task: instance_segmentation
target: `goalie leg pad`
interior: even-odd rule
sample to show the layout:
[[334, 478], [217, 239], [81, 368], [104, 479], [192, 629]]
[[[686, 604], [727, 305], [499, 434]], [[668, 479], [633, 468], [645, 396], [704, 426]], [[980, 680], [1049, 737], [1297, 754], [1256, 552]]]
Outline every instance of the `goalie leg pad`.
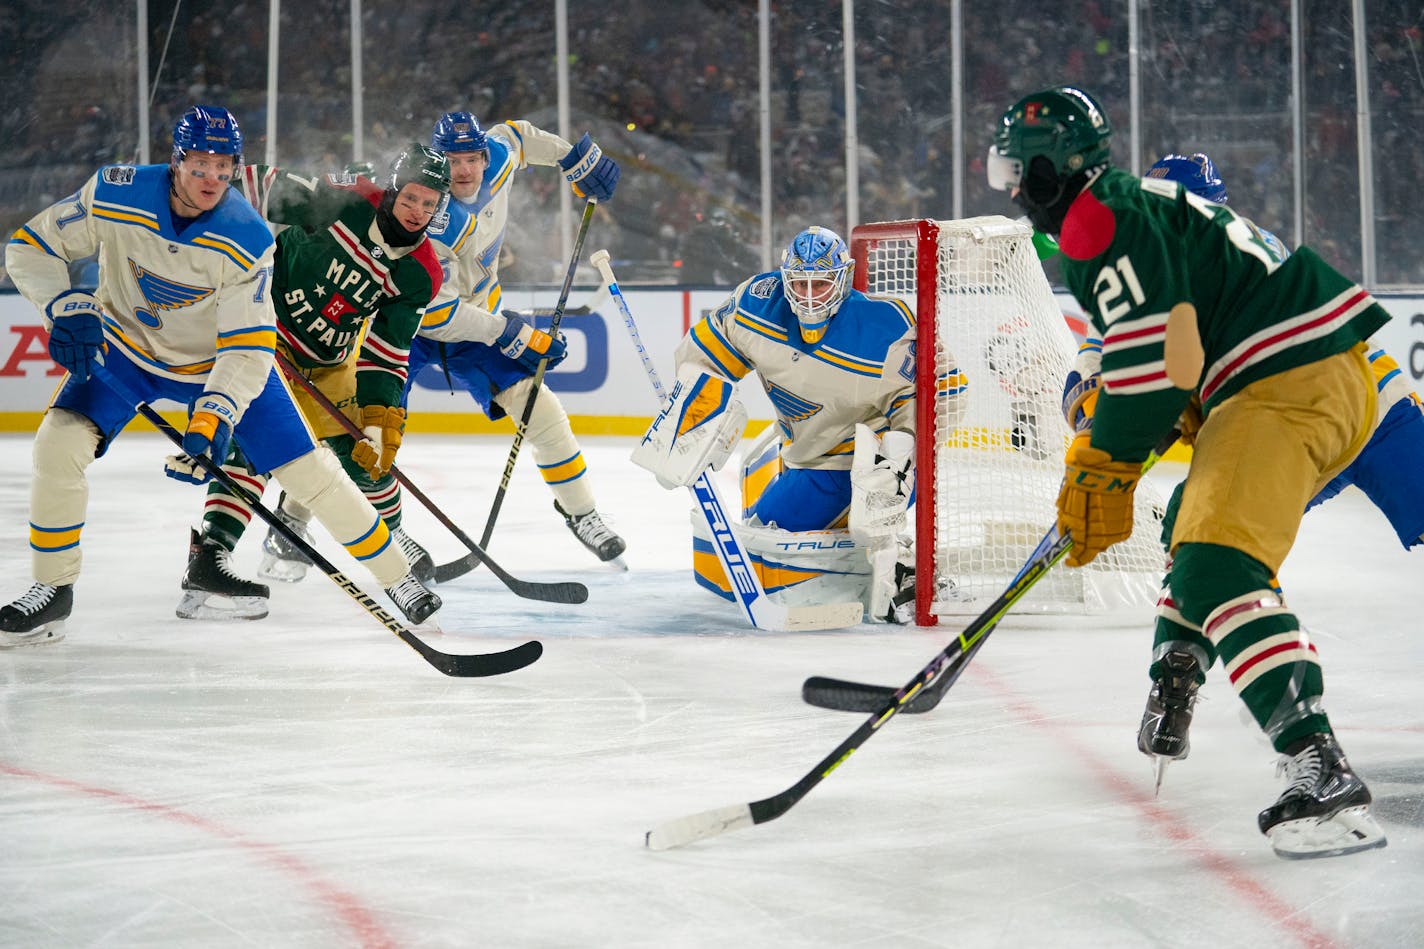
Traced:
[[734, 382], [689, 366], [683, 366], [669, 399], [631, 456], [632, 461], [655, 475], [662, 486], [669, 489], [690, 485], [707, 469], [720, 469], [741, 437], [747, 418], [745, 407], [734, 395]]
[[782, 471], [780, 456], [780, 428], [774, 423], [766, 428], [744, 452], [741, 474], [742, 516], [744, 520], [750, 519], [760, 499], [772, 482]]
[[[736, 525], [733, 529], [766, 592], [779, 602], [789, 607], [821, 605], [834, 602], [855, 601], [865, 602], [870, 587], [866, 554], [845, 530], [793, 531], [758, 525]], [[717, 557], [705, 518], [696, 510], [692, 511], [694, 579], [699, 585], [730, 602], [734, 598], [726, 576]]]

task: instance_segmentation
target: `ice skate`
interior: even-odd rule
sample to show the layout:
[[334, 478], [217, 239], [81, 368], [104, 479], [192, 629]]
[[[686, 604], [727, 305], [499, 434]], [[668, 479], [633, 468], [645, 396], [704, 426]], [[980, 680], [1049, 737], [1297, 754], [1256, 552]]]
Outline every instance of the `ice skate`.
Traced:
[[603, 562], [612, 562], [621, 567], [627, 568], [619, 558], [626, 549], [626, 542], [605, 523], [596, 510], [582, 515], [568, 515], [556, 500], [554, 505], [559, 514], [564, 517], [566, 524], [583, 545]]
[[73, 601], [73, 585], [54, 586], [36, 581], [27, 592], [15, 601], [0, 608], [0, 648], [6, 648], [55, 642], [63, 638], [62, 623], [71, 613]]
[[1277, 773], [1286, 775], [1288, 786], [1275, 803], [1259, 813], [1258, 824], [1278, 856], [1289, 860], [1343, 855], [1386, 846], [1386, 837], [1370, 813], [1371, 796], [1367, 787], [1351, 770], [1339, 745], [1332, 734], [1315, 734], [1290, 746], [1278, 761]]
[[1200, 666], [1196, 658], [1188, 652], [1172, 651], [1164, 656], [1161, 663], [1163, 670], [1151, 687], [1137, 737], [1139, 750], [1153, 759], [1155, 783], [1154, 794], [1158, 792], [1167, 767], [1173, 761], [1187, 758], [1189, 751], [1189, 729], [1199, 688], [1198, 677]]
[[244, 579], [236, 573], [230, 562], [230, 553], [225, 547], [193, 530], [190, 536], [189, 561], [181, 583], [183, 594], [176, 609], [177, 617], [187, 619], [261, 619], [268, 615], [269, 587]]
[[385, 591], [409, 622], [415, 625], [423, 623], [437, 612], [443, 604], [439, 596], [426, 588], [413, 573], [409, 573], [394, 586]]
[[424, 547], [408, 535], [401, 526], [391, 531], [392, 537], [401, 549], [412, 572], [421, 583], [428, 586], [434, 582], [435, 570], [432, 557]]
[[[286, 583], [294, 583], [302, 580], [312, 562], [300, 549], [271, 526], [263, 542], [263, 557], [257, 573], [263, 578]], [[305, 522], [300, 521], [289, 514], [279, 505], [275, 513], [279, 519], [311, 546], [312, 538]]]

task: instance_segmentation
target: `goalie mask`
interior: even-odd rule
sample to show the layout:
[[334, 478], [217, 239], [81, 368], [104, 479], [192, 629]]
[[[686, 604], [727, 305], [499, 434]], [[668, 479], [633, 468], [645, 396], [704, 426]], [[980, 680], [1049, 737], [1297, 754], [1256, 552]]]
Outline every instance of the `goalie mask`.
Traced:
[[1168, 180], [1180, 183], [1190, 192], [1217, 204], [1226, 204], [1228, 200], [1227, 190], [1211, 159], [1203, 153], [1195, 153], [1189, 157], [1173, 154], [1164, 157], [1152, 165], [1144, 177]]
[[989, 152], [986, 169], [989, 187], [1013, 192], [1013, 199], [1026, 213], [1036, 229], [1045, 234], [1058, 236], [1069, 206], [1096, 173], [1110, 164], [1111, 125], [1095, 98], [1077, 88], [1062, 86], [1026, 96], [1003, 114]]
[[[449, 162], [442, 153], [412, 141], [393, 163], [390, 178], [377, 214], [377, 223], [386, 242], [392, 247], [411, 246], [420, 240], [433, 217], [448, 199], [451, 187]], [[408, 226], [405, 216], [396, 206], [397, 201], [408, 186], [420, 186], [421, 190], [413, 193], [418, 197], [428, 197], [427, 189], [436, 194], [439, 200], [417, 228]]]
[[835, 232], [823, 227], [813, 226], [797, 234], [783, 254], [780, 269], [785, 297], [799, 322], [801, 337], [805, 343], [816, 344], [824, 337], [830, 321], [849, 294], [854, 262], [846, 242]]

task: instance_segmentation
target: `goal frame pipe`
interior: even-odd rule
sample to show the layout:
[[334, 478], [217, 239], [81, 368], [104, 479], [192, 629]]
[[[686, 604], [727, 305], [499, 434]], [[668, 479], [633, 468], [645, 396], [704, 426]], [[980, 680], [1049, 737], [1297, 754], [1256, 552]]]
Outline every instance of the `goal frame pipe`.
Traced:
[[[851, 232], [851, 253], [856, 263], [853, 279], [854, 288], [864, 293], [868, 287], [868, 260], [871, 247], [884, 240], [914, 240], [916, 250], [916, 406], [915, 545], [916, 585], [915, 624], [919, 626], [938, 626], [938, 616], [931, 611], [934, 590], [935, 506], [933, 502], [939, 456], [934, 412], [937, 398], [937, 372], [922, 372], [927, 360], [931, 367], [935, 366], [937, 354], [939, 229], [935, 221], [928, 219], [907, 220], [856, 225]], [[933, 292], [919, 293], [920, 287], [931, 287]]]

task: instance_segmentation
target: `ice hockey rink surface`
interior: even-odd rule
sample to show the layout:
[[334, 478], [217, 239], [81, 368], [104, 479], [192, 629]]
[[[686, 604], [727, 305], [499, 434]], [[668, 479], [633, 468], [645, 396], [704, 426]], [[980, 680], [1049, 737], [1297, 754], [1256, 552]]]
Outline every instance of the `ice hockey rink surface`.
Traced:
[[[172, 613], [202, 492], [161, 476], [167, 441], [135, 431], [92, 468], [84, 569], [64, 643], [0, 652], [0, 947], [24, 947], [922, 947], [1412, 947], [1424, 945], [1424, 646], [1419, 617], [1424, 553], [1405, 554], [1380, 514], [1354, 490], [1309, 515], [1281, 581], [1323, 656], [1327, 708], [1354, 766], [1371, 786], [1389, 847], [1344, 858], [1293, 862], [1274, 857], [1254, 818], [1281, 791], [1273, 754], [1216, 668], [1199, 701], [1190, 758], [1169, 768], [1159, 797], [1134, 738], [1146, 690], [1151, 617], [1008, 619], [933, 714], [897, 717], [781, 819], [670, 852], [645, 850], [643, 833], [670, 818], [774, 795], [797, 780], [863, 721], [802, 704], [799, 685], [812, 673], [900, 685], [923, 667], [954, 631], [869, 627], [824, 633], [768, 634], [746, 629], [734, 608], [692, 585], [687, 495], [667, 492], [627, 462], [630, 439], [583, 440], [600, 507], [629, 542], [626, 574], [597, 564], [564, 527], [525, 453], [489, 549], [506, 570], [528, 579], [584, 581], [590, 602], [569, 607], [518, 600], [483, 569], [442, 587], [441, 632], [417, 630], [439, 650], [483, 653], [537, 637], [546, 654], [527, 670], [492, 679], [446, 679], [315, 571], [300, 585], [275, 587], [271, 617], [255, 623], [183, 622]], [[508, 452], [509, 438], [414, 436], [401, 451], [402, 468], [471, 535], [479, 535]], [[29, 436], [0, 435], [0, 556], [6, 601], [26, 590]], [[407, 528], [444, 562], [464, 550], [407, 494]], [[235, 560], [250, 576], [263, 529], [252, 528]], [[322, 533], [320, 546], [344, 569], [352, 564]], [[1168, 486], [1183, 468], [1164, 464], [1151, 477]]]

